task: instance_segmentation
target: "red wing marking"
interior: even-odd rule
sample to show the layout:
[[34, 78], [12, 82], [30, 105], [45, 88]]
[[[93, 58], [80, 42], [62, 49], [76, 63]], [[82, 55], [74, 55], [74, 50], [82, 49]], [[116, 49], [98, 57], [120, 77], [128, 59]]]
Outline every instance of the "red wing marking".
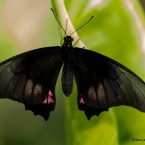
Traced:
[[51, 90], [49, 90], [48, 95], [48, 97], [41, 103], [48, 104], [54, 103], [54, 101], [52, 97], [53, 97]]
[[81, 96], [79, 103], [84, 104], [85, 104], [84, 100]]

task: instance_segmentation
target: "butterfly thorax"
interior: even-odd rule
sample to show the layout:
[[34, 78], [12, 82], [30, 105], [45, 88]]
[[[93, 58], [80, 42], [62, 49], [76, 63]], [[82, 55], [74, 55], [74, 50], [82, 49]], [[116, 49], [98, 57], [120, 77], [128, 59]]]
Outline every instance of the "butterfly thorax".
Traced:
[[67, 48], [72, 48], [72, 44], [73, 38], [71, 36], [68, 36], [64, 37], [64, 42], [62, 46], [62, 47]]

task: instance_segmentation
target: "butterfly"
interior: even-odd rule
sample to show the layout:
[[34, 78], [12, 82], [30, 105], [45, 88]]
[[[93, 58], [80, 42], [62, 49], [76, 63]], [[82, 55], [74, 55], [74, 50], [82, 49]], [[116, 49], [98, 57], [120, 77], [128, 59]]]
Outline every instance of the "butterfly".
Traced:
[[64, 37], [64, 42], [62, 46], [58, 46], [41, 48], [29, 51], [18, 55], [8, 59], [0, 63], [0, 98], [8, 98], [19, 102], [24, 103], [26, 110], [30, 110], [36, 115], [41, 115], [46, 121], [49, 117], [50, 112], [54, 110], [56, 102], [55, 89], [56, 82], [61, 68], [62, 68], [62, 74], [61, 81], [63, 92], [65, 96], [69, 96], [72, 92], [73, 86], [73, 79], [77, 80], [76, 81], [78, 93], [77, 99], [78, 107], [81, 110], [85, 112], [87, 118], [90, 119], [94, 115], [99, 115], [103, 111], [107, 111], [110, 107], [114, 106], [125, 105], [133, 107], [141, 111], [145, 112], [145, 83], [135, 74], [130, 70], [124, 66], [114, 60], [96, 52], [82, 48], [74, 47], [72, 45], [73, 38], [69, 36]]
[[114, 60], [96, 52], [82, 48], [74, 47], [72, 44], [73, 41], [72, 34], [77, 31], [89, 22], [93, 17], [88, 21], [69, 35], [66, 34], [66, 32], [59, 21], [53, 9], [51, 9], [58, 23], [64, 32], [65, 34], [64, 41], [62, 46], [57, 46], [40, 48], [23, 53], [8, 59], [0, 63], [0, 98], [6, 98], [17, 101], [24, 104], [26, 110], [30, 110], [36, 115], [40, 115], [46, 120], [48, 120], [50, 112], [54, 110], [56, 102], [55, 91], [55, 87], [58, 76], [62, 67], [62, 75], [61, 80], [62, 88], [64, 95], [68, 97], [72, 93], [73, 87], [73, 80], [76, 80], [78, 94], [77, 98], [78, 108], [82, 111], [84, 111], [86, 116], [88, 120], [94, 115], [98, 116], [101, 112], [106, 111], [113, 106], [125, 105], [133, 107], [145, 113], [145, 85], [144, 81], [137, 76], [137, 75], [127, 68]]

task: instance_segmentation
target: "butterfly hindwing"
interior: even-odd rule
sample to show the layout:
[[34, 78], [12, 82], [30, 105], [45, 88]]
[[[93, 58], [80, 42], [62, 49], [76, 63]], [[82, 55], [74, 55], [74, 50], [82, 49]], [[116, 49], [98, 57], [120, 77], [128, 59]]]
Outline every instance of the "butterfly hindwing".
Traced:
[[94, 115], [98, 115], [103, 111], [107, 111], [109, 108], [113, 106], [126, 105], [139, 109], [141, 111], [145, 111], [145, 88], [144, 90], [145, 83], [137, 76], [131, 71], [122, 65], [115, 61], [107, 57], [97, 53], [88, 50], [76, 48], [75, 47], [73, 51], [74, 55], [74, 65], [73, 63], [74, 69], [74, 73], [78, 89], [78, 108], [86, 112], [85, 113], [88, 119], [89, 119]]
[[46, 120], [47, 118], [48, 120], [49, 112], [54, 109], [55, 103], [55, 86], [58, 75], [63, 62], [60, 47], [46, 47], [48, 48], [43, 48], [35, 50], [30, 51], [16, 56], [9, 59], [5, 61], [0, 64], [0, 97], [3, 98], [7, 98], [21, 102], [25, 104], [25, 108], [28, 110], [32, 110], [36, 116], [38, 114], [43, 116]]

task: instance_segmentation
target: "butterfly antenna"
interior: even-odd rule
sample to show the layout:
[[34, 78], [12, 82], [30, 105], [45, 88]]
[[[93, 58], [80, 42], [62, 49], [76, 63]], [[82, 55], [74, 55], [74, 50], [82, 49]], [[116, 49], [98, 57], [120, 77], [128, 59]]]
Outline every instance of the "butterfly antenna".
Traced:
[[55, 18], [62, 29], [64, 31], [65, 35], [67, 35], [66, 32], [59, 21], [53, 9], [51, 8], [52, 13], [53, 12]]
[[70, 36], [74, 33], [80, 29], [92, 20], [93, 16], [89, 19], [89, 20], [80, 27], [70, 34]]

